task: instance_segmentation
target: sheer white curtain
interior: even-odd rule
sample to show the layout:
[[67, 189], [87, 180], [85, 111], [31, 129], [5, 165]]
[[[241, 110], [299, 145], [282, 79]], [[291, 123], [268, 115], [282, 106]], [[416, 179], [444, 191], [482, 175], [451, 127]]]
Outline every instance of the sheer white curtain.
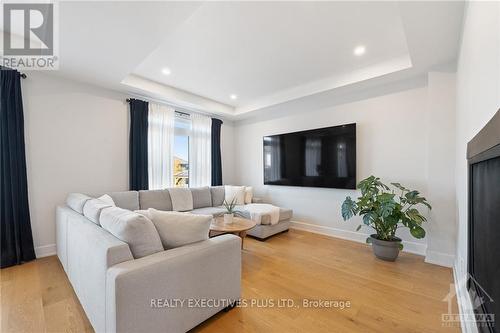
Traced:
[[210, 186], [211, 184], [211, 118], [200, 114], [191, 114], [191, 133], [189, 145], [189, 152], [190, 176], [189, 183], [191, 187]]
[[167, 106], [153, 103], [149, 103], [148, 118], [148, 165], [149, 187], [150, 190], [172, 187], [173, 181], [173, 152], [174, 140], [175, 118], [175, 110]]

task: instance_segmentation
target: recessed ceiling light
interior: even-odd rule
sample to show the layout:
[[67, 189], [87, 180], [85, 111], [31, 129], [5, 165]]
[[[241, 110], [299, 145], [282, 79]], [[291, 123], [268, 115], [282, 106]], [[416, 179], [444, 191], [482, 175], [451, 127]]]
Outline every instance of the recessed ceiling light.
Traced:
[[171, 70], [168, 68], [166, 67], [162, 69], [162, 74], [166, 75], [170, 75], [171, 74]]
[[232, 100], [235, 100], [239, 97], [235, 94], [231, 94], [230, 97]]
[[365, 46], [359, 45], [361, 46], [357, 46], [354, 50], [353, 52], [355, 56], [360, 56], [364, 54], [365, 54], [366, 50]]

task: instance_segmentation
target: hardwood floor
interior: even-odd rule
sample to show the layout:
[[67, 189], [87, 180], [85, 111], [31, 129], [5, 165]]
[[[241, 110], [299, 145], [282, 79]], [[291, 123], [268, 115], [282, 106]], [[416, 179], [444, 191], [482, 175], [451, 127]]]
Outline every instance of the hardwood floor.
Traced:
[[51, 256], [21, 265], [0, 270], [1, 282], [1, 332], [93, 332], [92, 327], [85, 314], [73, 290], [57, 257]]
[[[299, 231], [292, 230], [263, 242], [249, 238], [245, 239], [245, 249], [242, 253], [242, 297], [248, 301], [248, 306], [222, 312], [195, 328], [194, 332], [460, 332], [460, 327], [442, 327], [441, 314], [448, 311], [447, 303], [442, 301], [449, 291], [452, 280], [451, 269], [425, 263], [422, 257], [403, 253], [395, 264], [374, 259], [370, 248], [366, 245]], [[57, 258], [53, 256], [40, 259], [30, 263], [1, 270], [1, 332], [91, 332], [92, 328], [73, 291]], [[350, 308], [302, 308], [302, 299], [342, 300], [350, 302]], [[270, 304], [270, 299], [277, 305], [278, 299], [293, 299], [294, 307], [264, 307]], [[453, 302], [453, 312], [457, 313], [457, 304]], [[251, 307], [251, 298], [255, 303]]]

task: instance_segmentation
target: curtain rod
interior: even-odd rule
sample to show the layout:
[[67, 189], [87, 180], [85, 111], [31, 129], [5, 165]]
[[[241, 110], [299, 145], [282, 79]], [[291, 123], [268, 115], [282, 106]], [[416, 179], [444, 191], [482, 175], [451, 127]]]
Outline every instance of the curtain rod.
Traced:
[[13, 68], [8, 67], [0, 65], [0, 70], [10, 70], [17, 71], [19, 73], [20, 77], [24, 79], [28, 77], [27, 76], [26, 74], [19, 71]]
[[[177, 113], [184, 115], [190, 116], [190, 114], [188, 113], [177, 110], [174, 111]], [[126, 101], [128, 104], [131, 100], [131, 98], [127, 98]], [[175, 107], [173, 108], [175, 109]]]

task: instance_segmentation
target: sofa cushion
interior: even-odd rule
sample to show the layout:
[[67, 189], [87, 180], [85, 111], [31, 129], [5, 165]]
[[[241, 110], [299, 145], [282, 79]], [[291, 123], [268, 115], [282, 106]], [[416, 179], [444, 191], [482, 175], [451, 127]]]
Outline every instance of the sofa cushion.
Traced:
[[220, 207], [208, 207], [193, 209], [190, 213], [196, 214], [199, 215], [205, 215], [218, 216], [223, 214], [227, 211], [226, 210], [223, 206], [218, 206]]
[[214, 207], [220, 206], [222, 205], [225, 198], [225, 190], [224, 186], [215, 186], [210, 188], [211, 193], [212, 205]]
[[210, 188], [208, 186], [206, 187], [192, 188], [190, 189], [192, 194], [193, 202], [193, 207], [194, 209], [198, 208], [211, 207], [212, 205], [212, 201]]
[[277, 224], [273, 225], [257, 225], [253, 228], [247, 231], [247, 235], [250, 235], [259, 239], [263, 240], [271, 236], [287, 230], [289, 229], [290, 225], [290, 221], [282, 221]]
[[243, 205], [245, 202], [245, 186], [236, 186], [226, 185], [225, 188], [225, 201], [229, 203], [230, 203], [234, 200], [237, 205]]
[[193, 209], [193, 197], [189, 188], [169, 188], [168, 190], [171, 198], [172, 204], [172, 210], [175, 211], [181, 212], [185, 211], [189, 211]]
[[172, 211], [172, 203], [169, 191], [165, 189], [163, 190], [143, 190], [139, 191], [139, 195], [140, 209], [145, 210], [152, 208], [165, 211]]
[[103, 228], [112, 234], [117, 238], [128, 244], [134, 258], [139, 258], [153, 254], [164, 250], [161, 240], [155, 227], [149, 219], [143, 215], [124, 209], [117, 207], [110, 207], [102, 210], [100, 218], [100, 223]]
[[151, 220], [151, 215], [150, 217], [149, 210], [147, 209], [143, 210], [135, 210], [134, 212], [138, 213], [139, 214], [143, 215], [147, 218]]
[[210, 225], [213, 217], [209, 215], [197, 215], [189, 213], [160, 211], [155, 209], [149, 209], [149, 214], [160, 236], [163, 245], [165, 249], [169, 249], [200, 241], [207, 240], [209, 236]]
[[99, 222], [101, 211], [105, 208], [111, 207], [113, 206], [99, 199], [91, 199], [87, 201], [86, 202], [83, 208], [83, 215], [86, 217], [91, 221], [99, 225], [101, 223]]
[[139, 195], [138, 191], [123, 191], [121, 192], [116, 192], [108, 193], [109, 195], [113, 200], [116, 206], [125, 209], [133, 211], [136, 210], [140, 209], [139, 204]]
[[[279, 222], [291, 219], [293, 215], [293, 210], [286, 208], [280, 208], [279, 218]], [[245, 206], [236, 206], [236, 210], [245, 218], [250, 219], [250, 214], [249, 212], [245, 210]], [[262, 214], [261, 219], [261, 225], [271, 225], [271, 218], [270, 214]]]
[[[280, 208], [280, 217], [279, 221], [281, 222], [282, 221], [288, 220], [292, 218], [293, 212], [291, 209], [285, 208]], [[261, 219], [260, 224], [265, 225], [270, 225], [271, 223], [271, 215], [267, 214], [263, 214]]]
[[284, 208], [280, 208], [280, 210], [279, 221], [288, 220], [286, 219], [291, 219], [293, 216], [293, 211], [292, 209]]
[[92, 198], [84, 194], [78, 193], [70, 193], [67, 198], [66, 200], [66, 204], [75, 211], [81, 214], [83, 214], [83, 210], [84, 206], [87, 201], [92, 199]]
[[246, 186], [244, 192], [245, 193], [244, 202], [246, 204], [251, 204], [253, 199], [253, 187], [250, 187]]
[[[280, 208], [279, 218], [279, 222], [286, 220], [288, 220], [292, 218], [293, 212], [291, 209], [284, 208]], [[261, 225], [270, 225], [271, 223], [271, 216], [268, 214], [264, 214], [261, 218]]]
[[97, 198], [98, 199], [107, 204], [110, 206], [116, 206], [116, 205], [113, 199], [107, 194], [105, 194]]

